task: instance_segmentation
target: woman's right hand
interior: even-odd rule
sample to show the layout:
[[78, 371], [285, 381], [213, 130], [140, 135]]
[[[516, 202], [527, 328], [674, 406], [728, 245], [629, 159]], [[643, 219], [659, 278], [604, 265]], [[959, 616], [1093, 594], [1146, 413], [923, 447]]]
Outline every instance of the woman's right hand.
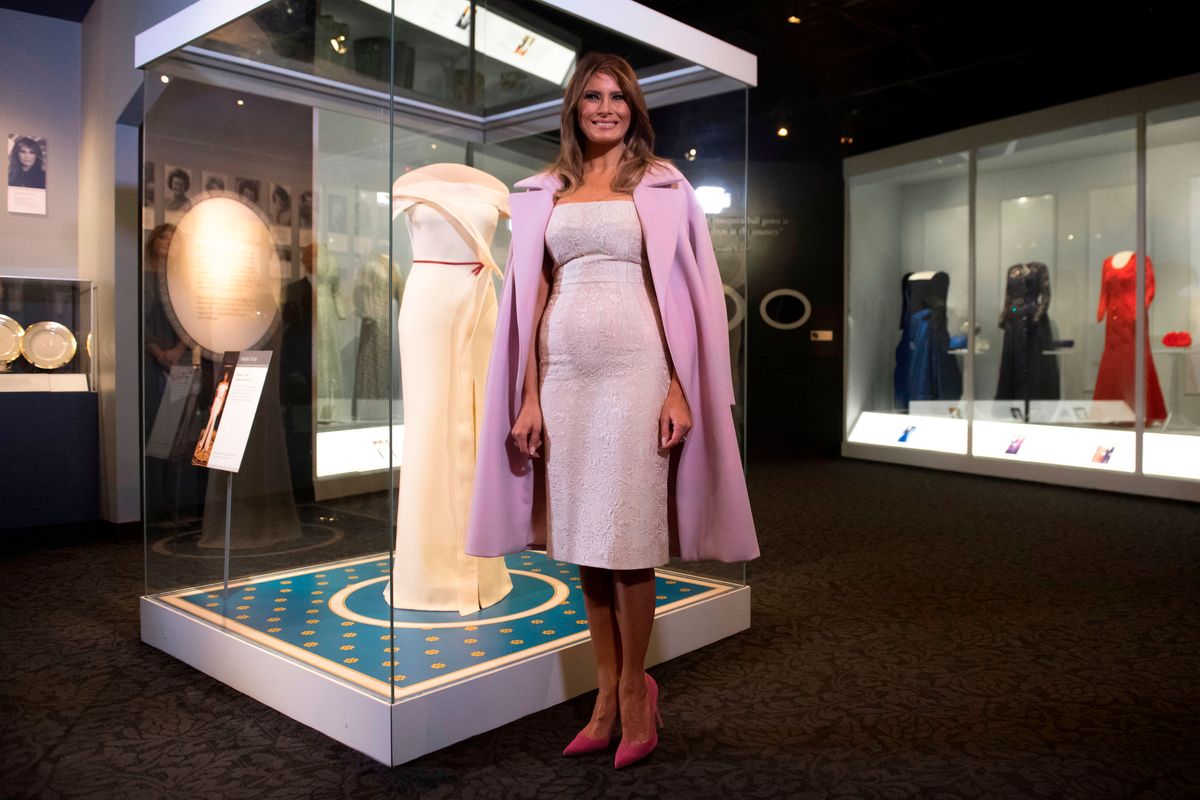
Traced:
[[543, 421], [540, 404], [535, 401], [526, 400], [523, 404], [511, 432], [516, 447], [522, 454], [528, 457], [540, 457], [539, 450], [542, 444], [542, 431]]

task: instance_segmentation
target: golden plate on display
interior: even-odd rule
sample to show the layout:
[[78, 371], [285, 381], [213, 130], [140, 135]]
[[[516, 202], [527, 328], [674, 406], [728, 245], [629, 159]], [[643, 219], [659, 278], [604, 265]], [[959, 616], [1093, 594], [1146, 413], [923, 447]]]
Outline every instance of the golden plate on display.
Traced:
[[14, 319], [4, 314], [0, 314], [0, 364], [7, 364], [17, 359], [21, 354], [21, 344], [25, 332], [21, 325]]
[[76, 353], [77, 341], [69, 329], [57, 322], [45, 321], [33, 324], [26, 329], [21, 344], [21, 351], [26, 360], [37, 368], [49, 370], [57, 369], [70, 362]]

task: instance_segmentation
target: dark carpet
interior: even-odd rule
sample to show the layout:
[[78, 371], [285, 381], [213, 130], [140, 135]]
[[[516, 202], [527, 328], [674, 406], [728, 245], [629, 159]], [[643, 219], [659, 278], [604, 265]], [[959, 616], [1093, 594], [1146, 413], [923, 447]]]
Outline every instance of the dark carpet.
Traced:
[[588, 717], [591, 694], [399, 767], [387, 769], [204, 676], [138, 641], [137, 598], [143, 587], [141, 538], [106, 528], [108, 541], [88, 541], [88, 532], [53, 530], [8, 539], [1, 559], [7, 589], [0, 613], [0, 796], [49, 798], [275, 798], [279, 797], [580, 798], [609, 796], [671, 798], [1184, 798], [1200, 796], [1200, 516], [1196, 505], [848, 461], [828, 460], [752, 465], [751, 488], [764, 554], [750, 569], [755, 615], [752, 630], [652, 670], [664, 689], [662, 745], [645, 764], [617, 773], [610, 755], [564, 760], [558, 752]]

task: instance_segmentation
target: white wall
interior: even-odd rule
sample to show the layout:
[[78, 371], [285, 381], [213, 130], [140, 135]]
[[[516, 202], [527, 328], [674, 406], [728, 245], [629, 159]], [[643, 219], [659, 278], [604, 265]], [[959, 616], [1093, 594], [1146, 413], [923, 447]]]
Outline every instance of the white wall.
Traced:
[[0, 8], [0, 132], [0, 140], [6, 147], [8, 134], [17, 133], [47, 137], [47, 213], [45, 217], [8, 214], [6, 196], [0, 196], [0, 274], [72, 278], [78, 276], [79, 151], [80, 147], [81, 27], [75, 23]]
[[186, 0], [96, 0], [82, 25], [82, 124], [79, 177], [78, 253], [79, 273], [97, 283], [97, 310], [96, 339], [98, 343], [101, 441], [101, 517], [116, 523], [140, 519], [139, 409], [138, 372], [140, 357], [138, 314], [138, 142], [136, 128], [118, 125], [118, 120], [141, 86], [141, 73], [134, 66], [134, 38], [137, 33], [191, 4]]

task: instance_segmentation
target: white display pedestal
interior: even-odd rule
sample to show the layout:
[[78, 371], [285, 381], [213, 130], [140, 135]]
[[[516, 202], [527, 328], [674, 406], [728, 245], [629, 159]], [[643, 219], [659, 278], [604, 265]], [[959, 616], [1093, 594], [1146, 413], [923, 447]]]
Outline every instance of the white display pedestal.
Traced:
[[[326, 735], [385, 764], [395, 766], [554, 705], [596, 688], [590, 638], [575, 642], [394, 702], [358, 687], [307, 664], [303, 664], [152, 597], [143, 596], [140, 603], [142, 640], [237, 690]], [[750, 586], [730, 585], [728, 590], [657, 614], [646, 665], [657, 665], [750, 628]]]

